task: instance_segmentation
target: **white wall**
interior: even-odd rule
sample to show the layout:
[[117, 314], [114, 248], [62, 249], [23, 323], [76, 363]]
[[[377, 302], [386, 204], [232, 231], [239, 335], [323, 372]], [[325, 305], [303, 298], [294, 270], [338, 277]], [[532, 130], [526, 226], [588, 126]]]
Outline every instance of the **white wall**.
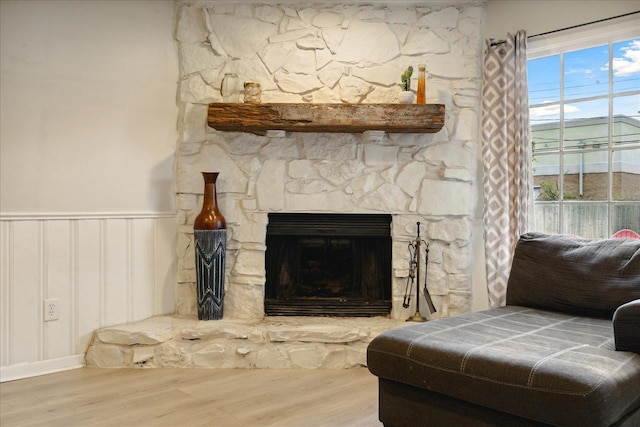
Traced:
[[605, 1], [573, 0], [488, 0], [486, 7], [486, 38], [504, 39], [508, 32], [514, 34], [519, 30], [526, 30], [528, 36], [539, 34], [572, 26], [583, 24], [640, 10], [639, 2], [632, 0], [609, 0]]
[[[0, 1], [0, 261], [1, 318], [0, 337], [0, 360], [2, 380], [83, 364], [83, 355], [93, 330], [104, 325], [131, 321], [174, 310], [176, 229], [173, 181], [173, 167], [177, 130], [176, 82], [178, 74], [177, 49], [172, 34], [175, 4], [171, 1]], [[43, 322], [43, 299], [59, 298], [59, 321]]]
[[1, 158], [1, 180], [0, 204], [3, 212], [52, 212], [173, 211], [172, 165], [177, 134], [175, 128], [177, 112], [175, 97], [177, 73], [177, 50], [171, 35], [174, 6], [171, 1], [46, 1], [2, 1], [0, 39], [2, 97]]

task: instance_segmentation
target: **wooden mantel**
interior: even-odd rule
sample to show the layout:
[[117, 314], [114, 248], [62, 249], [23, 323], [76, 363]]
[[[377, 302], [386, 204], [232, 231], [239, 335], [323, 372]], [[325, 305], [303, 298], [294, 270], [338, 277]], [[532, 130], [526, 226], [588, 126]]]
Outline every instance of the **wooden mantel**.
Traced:
[[272, 130], [279, 130], [297, 132], [325, 132], [358, 133], [369, 131], [383, 131], [391, 133], [436, 133], [444, 126], [445, 108], [444, 104], [322, 104], [288, 103], [252, 104], [244, 103], [210, 103], [208, 111], [208, 126], [220, 131], [261, 132]]

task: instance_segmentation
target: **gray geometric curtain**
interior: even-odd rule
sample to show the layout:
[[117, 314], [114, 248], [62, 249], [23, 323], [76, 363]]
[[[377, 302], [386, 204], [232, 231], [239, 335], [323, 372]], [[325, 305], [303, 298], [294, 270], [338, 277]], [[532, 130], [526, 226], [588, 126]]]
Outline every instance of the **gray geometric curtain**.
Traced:
[[505, 305], [507, 284], [514, 248], [519, 236], [530, 228], [532, 207], [531, 145], [528, 98], [526, 43], [526, 31], [518, 31], [515, 37], [509, 33], [505, 42], [494, 46], [488, 43], [484, 58], [484, 77], [481, 118], [482, 155], [484, 175], [483, 181], [484, 195], [484, 233], [487, 282], [490, 308]]

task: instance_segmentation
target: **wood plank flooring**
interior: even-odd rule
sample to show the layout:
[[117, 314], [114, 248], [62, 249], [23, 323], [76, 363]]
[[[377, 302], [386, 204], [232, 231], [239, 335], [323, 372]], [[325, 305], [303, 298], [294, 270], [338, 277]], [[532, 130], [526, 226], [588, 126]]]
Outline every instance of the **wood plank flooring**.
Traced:
[[26, 426], [68, 427], [79, 426], [191, 427], [208, 426], [223, 427], [246, 426], [321, 427], [351, 426], [356, 427], [378, 427], [382, 425], [377, 419], [377, 379], [365, 368], [339, 370], [265, 369], [112, 369], [85, 368], [0, 384], [0, 423], [1, 427]]

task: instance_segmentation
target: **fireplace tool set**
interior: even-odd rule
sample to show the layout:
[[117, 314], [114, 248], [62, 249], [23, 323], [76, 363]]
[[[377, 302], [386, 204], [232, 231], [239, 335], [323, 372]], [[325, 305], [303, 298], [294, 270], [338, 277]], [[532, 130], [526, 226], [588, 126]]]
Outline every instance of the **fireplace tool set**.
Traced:
[[421, 246], [425, 244], [425, 260], [424, 264], [425, 268], [423, 294], [431, 314], [437, 311], [430, 296], [427, 286], [427, 271], [429, 247], [428, 243], [420, 237], [420, 222], [417, 222], [417, 236], [415, 240], [408, 245], [410, 257], [410, 263], [409, 270], [403, 303], [403, 307], [407, 309], [410, 305], [412, 289], [415, 282], [416, 285], [416, 313], [407, 319], [407, 321], [423, 322], [428, 320], [420, 314], [420, 308], [419, 289], [420, 283], [420, 260]]

